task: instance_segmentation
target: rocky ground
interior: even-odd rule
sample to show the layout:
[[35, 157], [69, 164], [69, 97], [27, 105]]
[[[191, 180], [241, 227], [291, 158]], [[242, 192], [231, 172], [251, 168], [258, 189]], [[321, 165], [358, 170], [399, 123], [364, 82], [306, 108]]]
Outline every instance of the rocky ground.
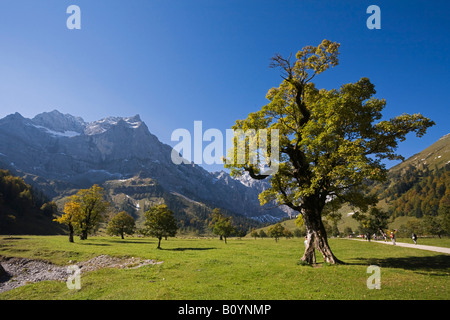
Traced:
[[[66, 281], [73, 271], [68, 270], [68, 266], [58, 266], [42, 260], [35, 260], [24, 258], [15, 258], [17, 257], [8, 258], [0, 256], [0, 293], [31, 283], [48, 280]], [[80, 268], [81, 273], [92, 271], [102, 268], [138, 268], [146, 265], [163, 263], [162, 261], [148, 260], [133, 257], [129, 258], [118, 258], [105, 255], [101, 255], [86, 261], [73, 264]]]

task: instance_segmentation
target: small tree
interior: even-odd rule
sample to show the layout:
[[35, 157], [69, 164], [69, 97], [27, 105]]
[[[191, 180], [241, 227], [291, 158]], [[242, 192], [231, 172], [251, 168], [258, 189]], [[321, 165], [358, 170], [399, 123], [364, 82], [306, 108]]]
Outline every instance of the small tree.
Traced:
[[68, 226], [69, 232], [69, 242], [74, 242], [74, 237], [73, 239], [74, 231], [74, 225], [77, 221], [77, 217], [80, 213], [80, 204], [75, 201], [73, 201], [73, 197], [72, 196], [72, 200], [67, 202], [64, 207], [64, 214], [61, 216], [53, 220], [61, 224], [65, 224]]
[[344, 234], [345, 236], [349, 236], [353, 235], [353, 231], [351, 227], [349, 226], [348, 226], [344, 228]]
[[148, 211], [145, 212], [145, 216], [146, 220], [144, 224], [143, 234], [155, 237], [158, 239], [158, 244], [157, 248], [161, 250], [161, 246], [160, 246], [162, 238], [172, 237], [176, 235], [178, 229], [177, 222], [172, 211], [168, 209], [165, 204], [162, 204], [151, 207]]
[[259, 235], [260, 238], [266, 238], [269, 236], [267, 234], [264, 230], [260, 230]]
[[293, 234], [296, 238], [300, 238], [305, 236], [305, 229], [303, 228], [295, 228], [293, 232]]
[[354, 213], [352, 216], [355, 220], [359, 221], [360, 225], [360, 230], [369, 237], [366, 238], [370, 241], [370, 236], [375, 233], [386, 228], [389, 216], [386, 212], [375, 207], [371, 207], [367, 214], [363, 214], [359, 212]]
[[258, 236], [259, 238], [259, 234], [256, 229], [252, 229], [250, 235], [250, 236], [255, 238], [255, 241]]
[[286, 238], [286, 239], [293, 238], [294, 236], [293, 232], [286, 228], [285, 227], [283, 234]]
[[426, 215], [422, 218], [422, 224], [424, 231], [425, 232], [432, 235], [436, 235], [440, 238], [445, 232], [442, 227], [441, 225], [441, 221], [443, 220], [440, 216], [436, 216]]
[[102, 219], [102, 216], [110, 204], [104, 200], [104, 192], [102, 188], [95, 184], [90, 189], [81, 189], [74, 195], [70, 197], [68, 202], [65, 204], [64, 215], [54, 220], [60, 223], [67, 224], [69, 227], [69, 241], [73, 243], [73, 232], [77, 233], [80, 237], [80, 240], [86, 240], [89, 233], [97, 229]]
[[268, 234], [270, 237], [275, 238], [276, 243], [280, 237], [284, 236], [285, 228], [279, 223], [278, 223], [274, 225], [269, 227], [268, 230]]
[[132, 235], [135, 231], [135, 221], [133, 217], [124, 211], [122, 211], [116, 215], [109, 221], [108, 226], [106, 231], [108, 235], [112, 235], [121, 236], [121, 239], [124, 239], [124, 234]]
[[218, 208], [215, 208], [212, 213], [213, 217], [213, 233], [220, 236], [221, 238], [223, 237], [225, 241], [226, 244], [227, 242], [227, 237], [231, 236], [236, 230], [236, 229], [233, 224], [232, 219], [231, 217], [227, 217], [222, 214]]

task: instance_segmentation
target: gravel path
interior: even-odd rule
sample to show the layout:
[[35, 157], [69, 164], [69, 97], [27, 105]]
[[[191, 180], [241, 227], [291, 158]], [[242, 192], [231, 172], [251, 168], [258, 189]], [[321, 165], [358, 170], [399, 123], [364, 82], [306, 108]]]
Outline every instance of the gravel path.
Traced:
[[[443, 253], [450, 254], [450, 248], [433, 246], [427, 245], [422, 245], [416, 244], [418, 245], [408, 243], [396, 242], [396, 246], [402, 247], [406, 247], [419, 249], [426, 250]], [[374, 242], [389, 245], [393, 245], [391, 240], [386, 241], [375, 240], [371, 240], [371, 242]], [[368, 240], [350, 238], [352, 239], [351, 240], [367, 241]]]
[[[68, 266], [58, 266], [45, 261], [22, 258], [8, 258], [0, 256], [0, 293], [31, 283], [48, 280], [66, 281], [73, 272], [68, 270]], [[102, 268], [123, 268], [132, 269], [141, 267], [146, 265], [159, 264], [163, 261], [147, 260], [135, 257], [122, 259], [105, 255], [101, 255], [86, 261], [74, 264], [80, 268], [81, 273], [92, 271]]]
[[[450, 254], [450, 248], [433, 246], [427, 245], [414, 244], [406, 243], [396, 242], [396, 246], [406, 247], [419, 249], [432, 251], [439, 252], [443, 253]], [[374, 242], [380, 243], [393, 245], [391, 241], [387, 242], [381, 241], [376, 241]]]

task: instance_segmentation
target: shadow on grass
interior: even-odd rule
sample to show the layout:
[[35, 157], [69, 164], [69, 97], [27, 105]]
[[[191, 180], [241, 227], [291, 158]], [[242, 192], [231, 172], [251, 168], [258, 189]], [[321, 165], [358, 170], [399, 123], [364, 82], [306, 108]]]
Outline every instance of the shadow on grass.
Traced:
[[215, 249], [217, 249], [213, 247], [201, 248], [197, 248], [185, 247], [183, 248], [173, 248], [169, 249], [161, 248], [161, 250], [174, 251], [186, 251], [190, 250], [197, 251], [210, 250]]
[[79, 241], [78, 243], [82, 245], [95, 246], [111, 246], [111, 244], [101, 243], [84, 242], [83, 241], [83, 240]]
[[20, 237], [16, 237], [8, 236], [9, 237], [4, 237], [0, 239], [1, 240], [19, 240], [24, 239]]
[[133, 240], [121, 239], [111, 240], [113, 239], [107, 241], [110, 242], [117, 243], [121, 243], [125, 244], [127, 243], [136, 244], [156, 244], [154, 243], [158, 240], [150, 241], [139, 241]]
[[414, 271], [420, 274], [424, 274], [436, 276], [448, 276], [450, 271], [450, 255], [439, 255], [426, 257], [420, 256], [402, 257], [378, 258], [356, 258], [359, 262], [347, 264], [362, 265], [375, 265], [388, 268], [397, 268]]

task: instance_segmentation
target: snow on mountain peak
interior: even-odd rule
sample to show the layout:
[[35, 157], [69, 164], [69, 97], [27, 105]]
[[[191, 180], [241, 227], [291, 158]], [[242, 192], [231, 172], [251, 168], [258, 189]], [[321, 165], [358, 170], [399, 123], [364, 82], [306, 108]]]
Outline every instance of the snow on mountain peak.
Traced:
[[117, 125], [122, 121], [127, 124], [129, 128], [133, 128], [135, 129], [139, 127], [142, 123], [139, 115], [136, 115], [132, 117], [107, 117], [100, 120], [94, 121], [86, 124], [86, 127], [84, 131], [85, 134], [88, 135], [100, 134], [108, 130], [113, 126]]
[[37, 115], [31, 120], [31, 124], [37, 128], [42, 130], [45, 132], [57, 137], [63, 136], [67, 137], [71, 137], [83, 134], [89, 135], [100, 134], [108, 130], [113, 126], [117, 125], [122, 121], [130, 128], [136, 129], [140, 127], [143, 122], [138, 114], [130, 117], [114, 117], [112, 116], [104, 118], [100, 120], [90, 122], [86, 122], [80, 117], [75, 117], [69, 114], [64, 114], [56, 110], [48, 112], [44, 112]]
[[53, 135], [62, 135], [64, 136], [66, 132], [68, 132], [80, 134], [84, 131], [85, 123], [83, 119], [79, 117], [75, 117], [69, 114], [63, 114], [56, 110], [49, 112], [44, 112], [37, 115], [30, 121], [34, 126], [39, 128], [43, 128]]

